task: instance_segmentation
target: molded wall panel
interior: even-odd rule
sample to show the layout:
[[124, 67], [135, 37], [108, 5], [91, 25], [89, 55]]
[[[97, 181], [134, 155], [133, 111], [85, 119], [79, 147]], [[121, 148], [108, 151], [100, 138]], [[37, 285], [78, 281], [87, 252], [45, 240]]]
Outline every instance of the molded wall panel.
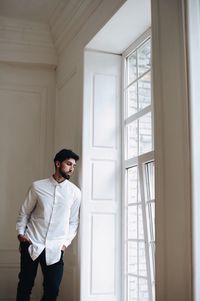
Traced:
[[120, 233], [121, 183], [120, 168], [121, 164], [120, 159], [120, 133], [119, 129], [120, 117], [120, 79], [121, 57], [105, 53], [91, 52], [85, 51], [85, 81], [83, 139], [83, 171], [84, 175], [83, 184], [82, 217], [82, 239], [81, 286], [81, 296], [82, 300], [96, 301], [121, 301], [121, 289], [119, 285], [121, 272]]
[[115, 241], [115, 214], [96, 214], [94, 213], [91, 218], [91, 254], [91, 286], [90, 290], [92, 295], [100, 294], [111, 295], [115, 293], [115, 270], [116, 266], [115, 249], [116, 242]]
[[[53, 111], [54, 107], [53, 103], [55, 95], [55, 75], [53, 71], [39, 68], [8, 64], [1, 64], [0, 73], [0, 145], [0, 167], [2, 171], [0, 178], [0, 188], [1, 192], [0, 201], [0, 235], [1, 239], [0, 250], [0, 301], [15, 300], [19, 269], [19, 245], [15, 228], [16, 221], [19, 208], [25, 197], [27, 191], [33, 181], [51, 175], [53, 168], [53, 130], [54, 124]], [[33, 300], [39, 300], [41, 296], [42, 284], [40, 271], [39, 269], [32, 296]]]
[[116, 166], [115, 161], [97, 160], [99, 161], [94, 161], [92, 162], [91, 173], [91, 183], [92, 187], [91, 188], [91, 192], [92, 194], [91, 199], [96, 201], [101, 200], [107, 200], [114, 201], [115, 197], [116, 179]]
[[115, 128], [116, 122], [116, 96], [117, 90], [116, 83], [116, 77], [111, 75], [101, 74], [94, 74], [94, 86], [93, 97], [94, 95], [93, 104], [93, 119], [92, 117], [93, 125], [93, 141], [92, 146], [95, 147], [110, 148], [114, 148], [116, 144], [116, 126]]

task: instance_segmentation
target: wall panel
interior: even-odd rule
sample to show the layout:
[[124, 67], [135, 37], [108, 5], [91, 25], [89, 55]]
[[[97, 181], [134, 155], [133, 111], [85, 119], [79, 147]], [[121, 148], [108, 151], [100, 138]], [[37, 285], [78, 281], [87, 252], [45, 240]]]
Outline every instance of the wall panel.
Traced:
[[[24, 199], [26, 192], [33, 181], [50, 175], [53, 168], [53, 163], [48, 161], [50, 157], [52, 161], [53, 133], [51, 130], [53, 122], [52, 114], [53, 108], [53, 96], [55, 96], [55, 80], [53, 70], [42, 70], [39, 68], [28, 68], [15, 65], [11, 65], [1, 64], [0, 78], [4, 75], [0, 85], [0, 166], [1, 170], [0, 181], [0, 235], [1, 239], [0, 246], [0, 301], [15, 300], [19, 269], [19, 257], [18, 242], [16, 236], [15, 224], [19, 208]], [[39, 272], [33, 292], [32, 299], [37, 301], [41, 296], [42, 283], [40, 272]]]
[[121, 268], [120, 239], [120, 214], [121, 200], [120, 195], [121, 191], [120, 164], [120, 133], [119, 129], [120, 117], [120, 102], [119, 98], [121, 57], [114, 55], [102, 53], [85, 51], [85, 58], [84, 114], [83, 135], [83, 172], [84, 176], [83, 181], [82, 222], [81, 226], [82, 234], [81, 290], [81, 296], [82, 300], [93, 301], [121, 301], [121, 289], [119, 283], [119, 278]]
[[91, 272], [90, 291], [91, 295], [99, 295], [97, 294], [111, 295], [115, 294], [115, 272], [116, 267], [115, 248], [116, 244], [115, 237], [115, 214], [97, 214], [93, 213], [91, 217], [91, 260], [90, 265]]

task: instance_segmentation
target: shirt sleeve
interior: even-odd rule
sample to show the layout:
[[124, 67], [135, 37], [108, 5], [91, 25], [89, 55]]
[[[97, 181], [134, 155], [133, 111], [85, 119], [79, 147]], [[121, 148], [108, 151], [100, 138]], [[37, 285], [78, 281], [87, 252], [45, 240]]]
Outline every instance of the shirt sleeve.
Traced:
[[25, 234], [26, 227], [31, 214], [36, 205], [37, 201], [37, 199], [33, 186], [31, 186], [26, 196], [24, 203], [21, 205], [18, 216], [16, 226], [17, 233], [23, 235]]
[[66, 248], [67, 247], [71, 244], [71, 243], [75, 236], [76, 236], [79, 223], [79, 215], [81, 200], [81, 194], [80, 190], [77, 190], [74, 202], [73, 203], [71, 209], [69, 223], [69, 230], [67, 238], [64, 244]]

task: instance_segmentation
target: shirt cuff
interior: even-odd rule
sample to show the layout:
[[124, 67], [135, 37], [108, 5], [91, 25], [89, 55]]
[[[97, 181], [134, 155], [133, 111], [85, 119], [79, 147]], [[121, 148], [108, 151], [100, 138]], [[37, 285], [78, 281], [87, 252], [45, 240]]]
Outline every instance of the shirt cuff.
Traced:
[[24, 231], [22, 230], [17, 230], [17, 235], [24, 235]]

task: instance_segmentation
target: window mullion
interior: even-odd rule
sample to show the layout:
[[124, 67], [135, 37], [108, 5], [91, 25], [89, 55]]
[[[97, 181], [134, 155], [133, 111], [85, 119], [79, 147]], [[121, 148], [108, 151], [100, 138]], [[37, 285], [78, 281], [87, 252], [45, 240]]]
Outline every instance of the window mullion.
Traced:
[[142, 109], [133, 115], [129, 116], [128, 118], [124, 120], [124, 124], [125, 126], [136, 120], [137, 120], [145, 115], [150, 112], [152, 112], [152, 105], [150, 105], [148, 106], [143, 109]]
[[147, 74], [152, 71], [150, 70], [152, 69], [149, 69], [142, 74], [143, 75], [137, 76], [137, 78], [128, 84], [126, 84], [124, 90], [126, 90], [135, 83], [136, 83], [141, 79]]
[[147, 220], [146, 213], [145, 194], [144, 172], [144, 165], [139, 161], [138, 167], [139, 171], [140, 183], [140, 187], [142, 206], [143, 224], [144, 233], [145, 245], [146, 262], [147, 270], [147, 278], [149, 294], [149, 301], [153, 301], [152, 290], [151, 272], [150, 269], [150, 259], [148, 239]]

